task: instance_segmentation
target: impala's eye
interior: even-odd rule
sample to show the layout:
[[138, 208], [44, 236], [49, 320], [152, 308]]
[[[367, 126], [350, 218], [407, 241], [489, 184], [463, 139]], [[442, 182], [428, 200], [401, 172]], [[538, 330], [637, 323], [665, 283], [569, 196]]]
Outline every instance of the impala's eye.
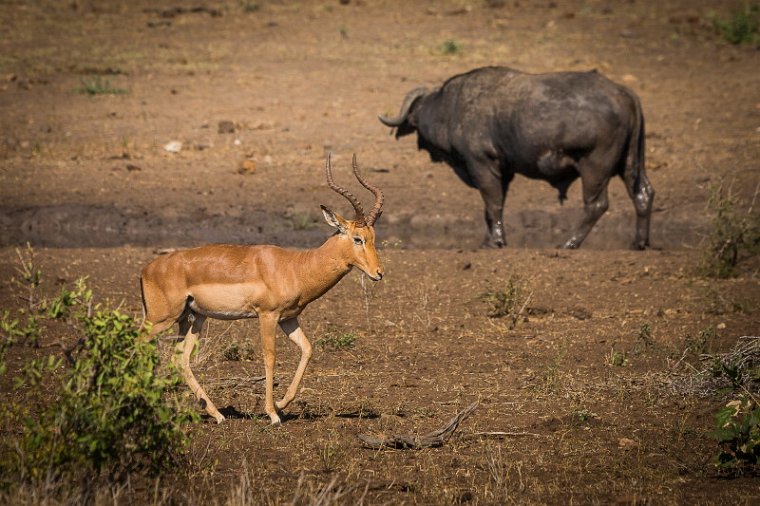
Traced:
[[365, 242], [364, 241], [361, 237], [356, 236], [352, 238], [355, 245], [361, 245]]

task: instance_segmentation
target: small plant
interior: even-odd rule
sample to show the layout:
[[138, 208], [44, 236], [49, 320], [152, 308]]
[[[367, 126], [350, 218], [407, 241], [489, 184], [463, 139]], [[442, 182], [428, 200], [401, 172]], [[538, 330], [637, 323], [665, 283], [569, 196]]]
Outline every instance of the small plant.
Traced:
[[321, 466], [323, 472], [328, 473], [334, 472], [337, 468], [344, 456], [342, 450], [335, 439], [335, 437], [331, 432], [328, 442], [321, 447], [319, 453], [319, 458]]
[[715, 415], [715, 423], [716, 427], [711, 434], [721, 445], [721, 449], [716, 458], [715, 463], [720, 469], [737, 472], [749, 467], [757, 466], [760, 461], [760, 408], [755, 399], [744, 395], [731, 401]]
[[43, 301], [42, 306], [49, 318], [56, 319], [64, 319], [69, 317], [73, 307], [84, 306], [89, 312], [92, 299], [92, 291], [86, 286], [86, 277], [81, 277], [75, 282], [73, 291], [66, 287], [62, 287], [60, 295], [56, 298]]
[[440, 49], [441, 53], [445, 55], [454, 55], [458, 54], [462, 52], [462, 45], [453, 39], [448, 39], [441, 44]]
[[78, 89], [79, 93], [92, 96], [99, 95], [117, 95], [126, 94], [130, 91], [124, 88], [119, 88], [112, 86], [110, 80], [104, 79], [98, 75], [81, 79], [81, 87]]
[[247, 13], [251, 13], [260, 11], [261, 7], [260, 3], [247, 0], [243, 0], [240, 2], [243, 12]]
[[222, 352], [222, 355], [225, 361], [238, 361], [242, 360], [242, 356], [240, 348], [236, 343], [233, 343]]
[[317, 221], [311, 214], [307, 213], [296, 213], [289, 217], [289, 219], [291, 226], [294, 231], [301, 231], [310, 229], [316, 227]]
[[30, 310], [34, 309], [36, 304], [35, 293], [36, 289], [41, 282], [42, 274], [40, 270], [36, 267], [34, 259], [34, 251], [30, 244], [27, 242], [25, 250], [16, 249], [16, 253], [19, 261], [19, 266], [15, 269], [20, 279], [13, 278], [13, 282], [21, 288], [25, 292], [27, 305]]
[[699, 332], [698, 336], [694, 339], [691, 335], [687, 335], [685, 339], [685, 347], [688, 352], [696, 356], [698, 356], [708, 351], [712, 342], [713, 342], [717, 335], [714, 327], [707, 327]]
[[590, 421], [598, 418], [599, 415], [585, 408], [580, 408], [572, 411], [571, 416], [572, 420], [580, 424], [585, 424]]
[[704, 276], [719, 278], [727, 278], [734, 275], [737, 264], [741, 261], [743, 256], [755, 255], [760, 247], [760, 218], [753, 211], [751, 204], [745, 213], [739, 210], [739, 201], [731, 192], [730, 188], [725, 190], [722, 185], [711, 187], [708, 206], [713, 215], [711, 231], [699, 270]]
[[[0, 331], [4, 336], [4, 341], [8, 347], [19, 342], [25, 344], [38, 348], [41, 335], [39, 320], [35, 313], [26, 314], [25, 326], [22, 326], [20, 318], [10, 318], [10, 312], [6, 310], [0, 319]], [[20, 316], [25, 312], [19, 311]]]
[[334, 334], [326, 336], [317, 340], [316, 345], [322, 349], [329, 348], [333, 350], [339, 350], [351, 347], [359, 337], [355, 334], [351, 333], [344, 333], [342, 334]]
[[526, 296], [520, 279], [516, 276], [512, 276], [508, 281], [505, 290], [500, 290], [490, 289], [480, 295], [480, 299], [489, 305], [487, 315], [492, 318], [496, 318], [509, 317], [512, 321], [512, 326], [514, 327], [525, 308], [531, 297], [531, 294]]
[[732, 44], [740, 44], [744, 43], [756, 45], [760, 45], [760, 5], [756, 3], [746, 3], [743, 8], [738, 8], [733, 10], [728, 19], [722, 19], [716, 16], [713, 17], [713, 26], [716, 32], [722, 36], [726, 41]]
[[638, 341], [642, 343], [646, 348], [650, 347], [654, 345], [654, 340], [652, 334], [652, 330], [651, 326], [647, 323], [643, 323], [640, 327], [637, 336]]
[[607, 361], [606, 359], [608, 365], [614, 367], [621, 367], [627, 365], [627, 355], [625, 352], [621, 352], [611, 349], [610, 353], [607, 356]]

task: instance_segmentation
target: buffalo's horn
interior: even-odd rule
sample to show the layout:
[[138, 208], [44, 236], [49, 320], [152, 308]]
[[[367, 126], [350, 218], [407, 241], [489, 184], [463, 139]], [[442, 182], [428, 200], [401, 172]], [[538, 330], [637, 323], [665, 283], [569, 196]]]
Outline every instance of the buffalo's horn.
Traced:
[[358, 165], [356, 159], [356, 154], [354, 154], [352, 160], [352, 166], [355, 176], [360, 183], [375, 196], [375, 202], [373, 207], [369, 214], [366, 217], [366, 222], [368, 226], [373, 226], [381, 211], [384, 200], [384, 196], [381, 190], [376, 186], [375, 186], [363, 179], [358, 169]]
[[347, 199], [351, 204], [355, 212], [355, 220], [357, 228], [367, 226], [363, 209], [358, 199], [345, 189], [335, 184], [332, 176], [331, 163], [331, 154], [328, 153], [325, 167], [328, 186], [333, 190]]
[[415, 100], [429, 93], [428, 88], [420, 87], [409, 92], [405, 97], [398, 116], [394, 118], [390, 118], [382, 115], [378, 116], [379, 120], [388, 127], [397, 127], [404, 123], [407, 117], [411, 107]]

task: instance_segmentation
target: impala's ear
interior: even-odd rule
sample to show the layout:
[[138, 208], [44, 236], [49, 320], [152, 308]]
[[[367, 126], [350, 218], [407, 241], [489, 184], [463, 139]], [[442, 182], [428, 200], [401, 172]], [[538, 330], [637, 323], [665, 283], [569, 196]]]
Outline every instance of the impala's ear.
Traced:
[[322, 211], [326, 221], [329, 225], [338, 229], [342, 233], [346, 233], [347, 229], [347, 224], [346, 220], [336, 213], [335, 213], [324, 205], [320, 205]]

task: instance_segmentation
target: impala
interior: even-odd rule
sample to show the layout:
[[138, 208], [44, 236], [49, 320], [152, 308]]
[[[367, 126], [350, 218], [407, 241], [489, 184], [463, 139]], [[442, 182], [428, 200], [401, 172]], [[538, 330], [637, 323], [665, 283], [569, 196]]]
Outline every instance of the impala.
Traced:
[[[178, 251], [157, 258], [144, 268], [141, 275], [142, 296], [146, 321], [150, 323], [148, 339], [178, 323], [180, 337], [173, 360], [186, 382], [208, 414], [220, 423], [225, 420], [191, 372], [189, 361], [206, 318], [229, 320], [259, 317], [261, 339], [265, 370], [265, 410], [272, 424], [280, 424], [279, 410], [283, 409], [295, 398], [299, 385], [312, 354], [312, 348], [299, 323], [298, 317], [308, 304], [327, 292], [356, 266], [372, 280], [379, 281], [383, 276], [383, 270], [376, 250], [374, 224], [381, 213], [384, 198], [380, 189], [364, 180], [359, 172], [354, 155], [352, 164], [354, 175], [363, 186], [374, 194], [375, 200], [372, 210], [366, 216], [359, 200], [346, 190], [334, 183], [329, 154], [325, 166], [327, 185], [350, 202], [355, 212], [355, 220], [347, 220], [325, 206], [321, 206], [326, 222], [338, 230], [318, 248], [302, 250], [286, 249], [271, 245], [239, 245], [219, 244]], [[294, 377], [283, 398], [275, 404], [273, 400], [273, 378], [275, 362], [275, 334], [278, 325], [289, 338], [300, 347], [301, 355]]]

